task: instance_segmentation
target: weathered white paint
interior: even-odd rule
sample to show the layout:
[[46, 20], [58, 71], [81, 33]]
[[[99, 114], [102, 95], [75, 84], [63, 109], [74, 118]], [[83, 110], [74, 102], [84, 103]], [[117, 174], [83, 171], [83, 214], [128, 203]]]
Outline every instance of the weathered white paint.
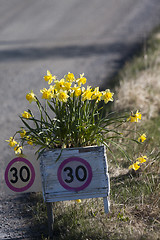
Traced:
[[[107, 159], [106, 154], [106, 150], [104, 146], [90, 146], [92, 147], [76, 148], [69, 148], [63, 150], [61, 156], [57, 162], [56, 161], [62, 149], [55, 149], [51, 151], [45, 152], [40, 158], [40, 165], [42, 180], [43, 192], [44, 200], [47, 202], [52, 202], [68, 200], [82, 199], [104, 197], [104, 204], [105, 212], [109, 212], [109, 204], [108, 199], [110, 188], [108, 170]], [[92, 169], [92, 179], [89, 185], [84, 189], [78, 192], [66, 190], [59, 182], [57, 176], [57, 172], [59, 167], [62, 162], [71, 157], [79, 157], [87, 161], [90, 165]]]

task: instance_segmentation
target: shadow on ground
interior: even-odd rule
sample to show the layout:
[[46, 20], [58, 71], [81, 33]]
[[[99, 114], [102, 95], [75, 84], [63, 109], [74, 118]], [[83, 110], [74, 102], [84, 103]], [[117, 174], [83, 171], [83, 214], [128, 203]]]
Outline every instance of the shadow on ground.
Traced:
[[3, 232], [1, 232], [0, 237], [1, 240], [5, 240], [10, 239], [14, 240], [19, 240], [23, 239], [24, 240], [31, 239], [35, 240], [38, 239], [42, 239], [42, 236], [47, 237], [48, 233], [48, 224], [45, 218], [43, 216], [43, 220], [41, 223], [39, 218], [39, 222], [35, 221], [36, 217], [32, 215], [36, 215], [37, 207], [37, 203], [38, 199], [34, 193], [26, 193], [28, 194], [24, 194], [16, 196], [5, 196], [1, 197], [1, 201], [0, 203], [2, 207], [2, 211], [3, 215], [1, 213], [1, 225]]

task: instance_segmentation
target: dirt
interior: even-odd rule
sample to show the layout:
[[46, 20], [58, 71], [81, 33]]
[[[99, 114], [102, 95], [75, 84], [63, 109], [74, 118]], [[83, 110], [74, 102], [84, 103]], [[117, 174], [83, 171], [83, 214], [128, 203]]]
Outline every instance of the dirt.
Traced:
[[42, 239], [42, 237], [46, 231], [46, 226], [40, 226], [42, 225], [36, 226], [37, 225], [33, 223], [32, 219], [33, 217], [33, 213], [31, 210], [33, 206], [35, 203], [31, 197], [31, 196], [32, 195], [29, 193], [25, 194], [8, 196], [4, 194], [0, 194], [0, 216], [1, 214], [0, 223], [0, 240], [5, 240], [9, 239], [16, 240], [24, 239], [22, 240], [29, 239]]

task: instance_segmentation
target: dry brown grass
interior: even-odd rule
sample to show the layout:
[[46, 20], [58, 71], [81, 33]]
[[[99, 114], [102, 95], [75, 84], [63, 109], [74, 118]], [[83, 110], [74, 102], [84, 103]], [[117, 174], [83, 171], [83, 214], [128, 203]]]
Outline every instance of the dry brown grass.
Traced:
[[[128, 65], [121, 74], [122, 75], [122, 79], [119, 84], [116, 88], [116, 95], [115, 106], [115, 110], [125, 110], [123, 109], [137, 110], [137, 109], [141, 110], [145, 117], [145, 118], [149, 119], [157, 116], [160, 112], [160, 41], [159, 34], [157, 33], [152, 37], [152, 41], [156, 41], [156, 47], [150, 53], [150, 48], [148, 54], [146, 49], [142, 56], [134, 61], [135, 62], [130, 64], [134, 65], [134, 76], [130, 77], [130, 71], [128, 70]], [[143, 65], [142, 70], [139, 70], [139, 64]]]
[[145, 117], [149, 119], [157, 116], [160, 112], [160, 69], [158, 66], [155, 72], [155, 69], [150, 69], [146, 71], [143, 72], [138, 78], [127, 81], [127, 79], [124, 79], [124, 80], [120, 82], [120, 86], [116, 89], [117, 95], [117, 99], [119, 99], [115, 101], [115, 109], [117, 110], [130, 109], [136, 110], [137, 109], [141, 110]]

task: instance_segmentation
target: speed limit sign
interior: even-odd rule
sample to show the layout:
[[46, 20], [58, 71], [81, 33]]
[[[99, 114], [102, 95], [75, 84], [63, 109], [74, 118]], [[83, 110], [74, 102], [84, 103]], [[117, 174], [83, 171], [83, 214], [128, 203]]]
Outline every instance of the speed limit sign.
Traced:
[[71, 157], [62, 162], [58, 169], [57, 176], [60, 183], [65, 189], [73, 191], [79, 191], [85, 189], [90, 183], [92, 179], [92, 169], [89, 163], [85, 160], [81, 158], [77, 157]]
[[5, 188], [7, 193], [12, 193], [10, 194], [16, 193], [20, 193], [41, 190], [41, 185], [39, 179], [40, 177], [40, 172], [37, 163], [34, 164], [33, 161], [26, 159], [28, 158], [22, 157], [15, 157], [8, 163], [5, 169], [4, 180], [5, 178]]

